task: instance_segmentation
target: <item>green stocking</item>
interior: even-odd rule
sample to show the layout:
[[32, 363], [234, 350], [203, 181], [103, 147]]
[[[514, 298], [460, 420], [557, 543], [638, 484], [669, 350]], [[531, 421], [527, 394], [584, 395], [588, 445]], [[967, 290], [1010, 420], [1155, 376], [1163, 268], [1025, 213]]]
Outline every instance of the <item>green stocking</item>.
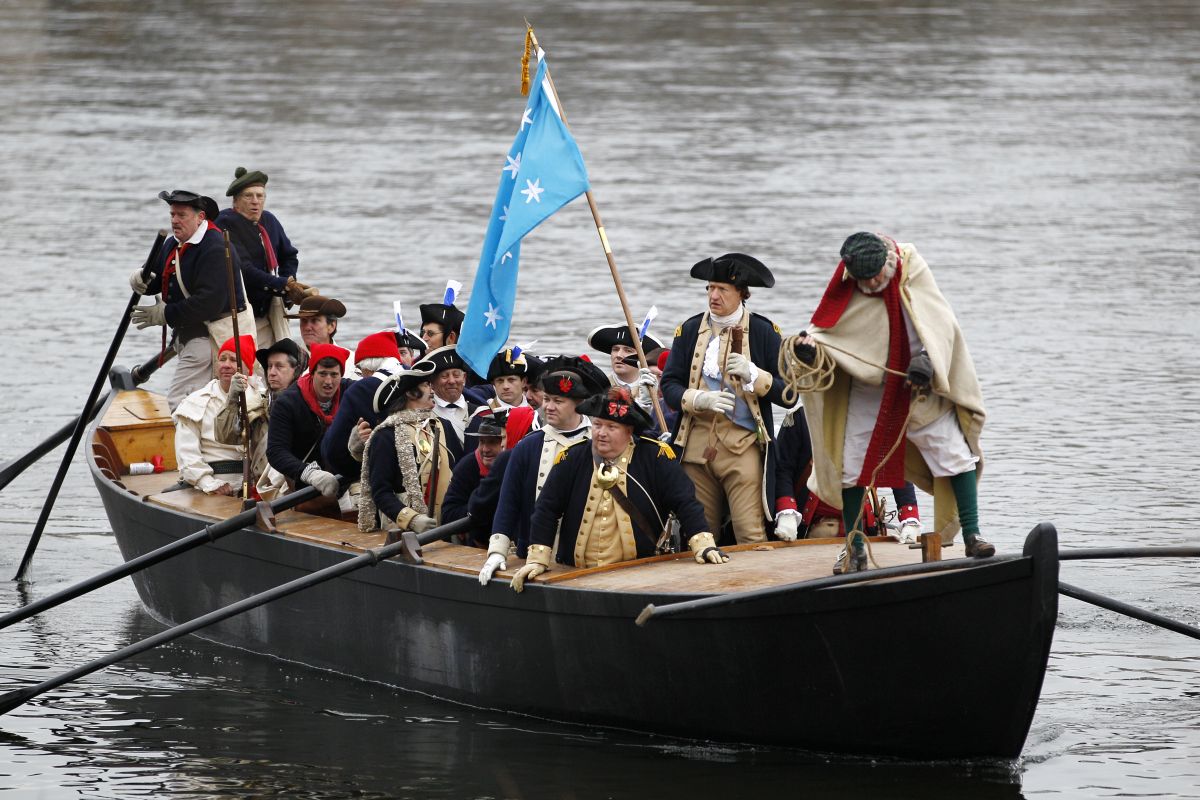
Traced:
[[971, 470], [949, 478], [958, 508], [958, 515], [965, 541], [979, 534], [978, 504], [977, 495], [976, 470]]
[[[865, 491], [865, 487], [844, 487], [842, 491], [843, 517], [846, 534], [849, 535], [861, 513]], [[857, 540], [855, 550], [863, 550], [861, 540]]]

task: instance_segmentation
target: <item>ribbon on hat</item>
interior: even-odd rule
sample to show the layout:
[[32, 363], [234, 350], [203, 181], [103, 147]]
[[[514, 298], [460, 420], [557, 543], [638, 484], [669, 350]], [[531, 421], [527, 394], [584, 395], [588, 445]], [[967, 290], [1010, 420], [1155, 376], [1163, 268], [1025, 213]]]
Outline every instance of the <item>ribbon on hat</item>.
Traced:
[[456, 298], [462, 287], [462, 283], [455, 280], [448, 280], [446, 286], [443, 299], [443, 304], [449, 306], [453, 305]]
[[396, 332], [402, 334], [406, 332], [403, 322], [402, 313], [402, 304], [400, 300], [393, 300], [393, 310], [396, 326]]
[[657, 316], [659, 312], [656, 305], [652, 305], [640, 327], [638, 335], [640, 339], [644, 339], [652, 322]]

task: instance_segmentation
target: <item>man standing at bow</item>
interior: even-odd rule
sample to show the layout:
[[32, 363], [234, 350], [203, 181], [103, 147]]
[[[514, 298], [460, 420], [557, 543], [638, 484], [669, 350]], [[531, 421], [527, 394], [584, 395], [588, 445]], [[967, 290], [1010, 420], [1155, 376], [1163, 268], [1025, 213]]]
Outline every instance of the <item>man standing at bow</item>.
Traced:
[[[134, 307], [130, 320], [140, 329], [156, 326], [170, 327], [174, 331], [177, 366], [167, 393], [168, 404], [172, 410], [190, 393], [207, 384], [212, 378], [216, 343], [210, 343], [208, 323], [231, 316], [223, 233], [212, 223], [219, 211], [214, 200], [186, 190], [162, 191], [158, 197], [169, 205], [172, 236], [165, 239], [160, 263], [155, 265], [147, 281], [143, 282], [140, 269], [130, 275], [133, 291], [146, 295], [161, 295], [153, 306]], [[239, 280], [236, 290], [238, 311], [246, 308]], [[166, 346], [165, 329], [162, 343]]]
[[613, 387], [580, 403], [578, 411], [591, 417], [593, 432], [590, 447], [581, 443], [561, 453], [552, 469], [533, 512], [527, 562], [513, 577], [510, 588], [520, 593], [525, 582], [550, 569], [553, 543], [558, 536], [557, 562], [578, 567], [597, 567], [659, 554], [669, 514], [678, 516], [683, 539], [700, 564], [723, 564], [729, 560], [716, 545], [690, 481], [680, 468], [671, 446], [651, 438], [639, 438], [636, 434], [652, 423], [624, 387]]
[[[823, 360], [831, 365], [832, 381], [826, 389], [809, 394], [803, 402], [815, 460], [809, 486], [826, 502], [840, 502], [847, 532], [853, 530], [867, 485], [901, 487], [907, 477], [935, 497], [935, 528], [948, 542], [961, 523], [967, 556], [990, 557], [996, 549], [979, 535], [976, 484], [982, 457], [979, 441], [985, 417], [979, 382], [956, 317], [937, 286], [929, 267], [912, 244], [901, 244], [875, 233], [861, 232], [851, 236], [842, 244], [840, 262], [806, 332], [793, 341], [796, 358], [810, 364]], [[860, 539], [834, 571], [853, 571], [867, 566]]]
[[778, 377], [779, 329], [770, 320], [745, 308], [751, 287], [773, 287], [775, 278], [764, 264], [748, 255], [733, 253], [695, 263], [690, 275], [706, 282], [708, 312], [691, 317], [678, 328], [662, 377], [663, 396], [670, 407], [680, 412], [673, 441], [683, 452], [683, 469], [693, 481], [711, 531], [719, 532], [728, 512], [738, 544], [765, 541], [765, 520], [773, 513], [775, 467], [772, 403], [782, 405], [782, 383]]
[[319, 294], [318, 290], [297, 281], [298, 251], [291, 243], [278, 219], [270, 212], [265, 210], [267, 175], [259, 170], [249, 171], [239, 166], [225, 196], [232, 197], [232, 207], [222, 211], [217, 218], [218, 227], [230, 234], [231, 244], [237, 253], [243, 280], [256, 323], [256, 341], [260, 347], [267, 347], [280, 339], [289, 338], [290, 332], [283, 310], [284, 300], [289, 305], [301, 303], [305, 297]]

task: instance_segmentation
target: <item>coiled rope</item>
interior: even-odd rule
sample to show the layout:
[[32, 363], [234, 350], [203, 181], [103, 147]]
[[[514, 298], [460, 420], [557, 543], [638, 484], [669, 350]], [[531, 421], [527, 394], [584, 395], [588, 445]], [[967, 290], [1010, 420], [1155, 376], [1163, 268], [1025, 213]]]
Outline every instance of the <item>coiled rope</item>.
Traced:
[[[807, 364], [795, 355], [795, 346], [805, 332], [784, 338], [781, 344], [778, 362], [779, 373], [784, 382], [781, 392], [782, 398], [788, 406], [795, 406], [800, 394], [826, 391], [833, 386], [836, 363], [827, 350], [836, 351], [889, 374], [907, 378], [907, 373], [892, 369], [864, 358], [854, 353], [825, 342], [818, 342], [816, 346], [816, 356], [813, 364]], [[900, 429], [897, 439], [872, 472], [869, 483], [865, 489], [865, 496], [875, 497], [878, 473], [907, 436], [908, 426], [914, 410], [914, 404], [910, 403], [908, 413]], [[871, 563], [878, 567], [871, 552], [869, 539], [860, 528], [863, 517], [861, 504], [852, 529], [847, 534], [847, 548], [851, 547], [857, 537], [861, 537], [866, 544], [868, 556]]]

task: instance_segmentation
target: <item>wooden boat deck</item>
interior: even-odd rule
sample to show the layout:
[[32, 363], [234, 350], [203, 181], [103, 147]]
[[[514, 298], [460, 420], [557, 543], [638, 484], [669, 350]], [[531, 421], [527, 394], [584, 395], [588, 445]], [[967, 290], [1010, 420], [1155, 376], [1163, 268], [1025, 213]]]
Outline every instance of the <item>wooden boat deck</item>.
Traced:
[[[835, 538], [724, 547], [733, 558], [720, 568], [696, 563], [690, 553], [662, 556], [591, 569], [557, 566], [536, 580], [575, 588], [628, 592], [726, 593], [743, 591], [828, 576], [843, 541]], [[105, 413], [93, 442], [93, 451], [100, 466], [131, 493], [142, 497], [144, 502], [213, 521], [223, 520], [243, 510], [238, 498], [203, 494], [191, 488], [164, 492], [179, 481], [179, 473], [173, 469], [158, 474], [128, 475], [126, 464], [160, 454], [169, 467], [174, 468], [173, 427], [163, 399], [143, 391], [122, 392]], [[361, 533], [355, 524], [288, 510], [275, 516], [280, 536], [359, 553], [384, 544], [384, 532]], [[441, 541], [422, 548], [426, 566], [467, 574], [477, 574], [487, 557], [484, 550]], [[873, 560], [882, 568], [921, 562], [920, 551], [884, 538], [870, 540]], [[525, 561], [513, 557], [508, 560], [509, 570], [497, 572], [497, 578], [510, 578]]]

